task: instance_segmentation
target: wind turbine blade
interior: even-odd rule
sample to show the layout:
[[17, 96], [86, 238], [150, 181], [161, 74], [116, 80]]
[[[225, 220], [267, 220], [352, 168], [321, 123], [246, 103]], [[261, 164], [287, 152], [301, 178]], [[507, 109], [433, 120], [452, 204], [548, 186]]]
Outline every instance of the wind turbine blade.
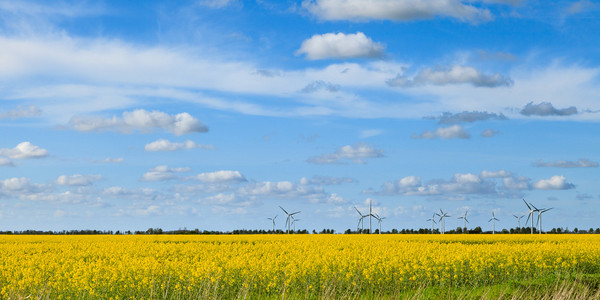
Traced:
[[283, 207], [279, 206], [287, 215], [288, 213]]
[[273, 219], [274, 221], [277, 217], [277, 214]]
[[524, 202], [531, 211], [531, 208], [529, 204], [523, 199]]
[[354, 207], [355, 209], [359, 214], [360, 215], [362, 216], [362, 214], [356, 207], [355, 205]]
[[527, 217], [527, 219], [525, 223], [526, 224], [527, 224], [532, 214], [531, 212], [530, 212]]
[[554, 208], [549, 208], [544, 210], [543, 209], [542, 213], [545, 212], [546, 212], [553, 209]]
[[468, 223], [469, 223], [468, 219], [466, 218], [463, 219]]
[[531, 203], [530, 203], [532, 207], [533, 207], [535, 211], [539, 211], [539, 209], [538, 209]]
[[514, 217], [518, 219], [518, 216], [517, 215], [513, 215]]

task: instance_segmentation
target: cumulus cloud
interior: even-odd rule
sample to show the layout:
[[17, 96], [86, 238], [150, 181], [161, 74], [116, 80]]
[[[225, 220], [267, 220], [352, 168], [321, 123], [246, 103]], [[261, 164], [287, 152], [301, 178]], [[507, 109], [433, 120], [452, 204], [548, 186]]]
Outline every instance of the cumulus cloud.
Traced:
[[430, 1], [408, 0], [401, 1], [389, 0], [374, 0], [370, 1], [358, 0], [316, 0], [312, 1], [306, 0], [301, 5], [311, 13], [321, 19], [326, 20], [350, 20], [354, 21], [375, 20], [412, 21], [412, 20], [429, 19], [438, 16], [455, 18], [467, 22], [476, 23], [489, 21], [493, 18], [489, 10], [479, 8], [465, 4], [458, 0], [436, 0]]
[[138, 109], [130, 112], [123, 112], [122, 117], [113, 116], [112, 118], [105, 118], [94, 116], [76, 116], [71, 118], [69, 125], [76, 130], [85, 132], [102, 131], [118, 131], [124, 133], [130, 133], [136, 130], [143, 132], [150, 132], [156, 129], [162, 129], [167, 130], [178, 136], [195, 132], [207, 132], [209, 128], [186, 112], [173, 115], [158, 111], [147, 111], [143, 109]]
[[542, 190], [564, 190], [571, 189], [575, 188], [575, 185], [566, 181], [568, 180], [563, 176], [557, 175], [547, 179], [543, 179], [536, 182], [533, 185], [534, 188]]
[[577, 161], [568, 161], [560, 160], [552, 162], [544, 162], [541, 160], [537, 162], [536, 166], [539, 167], [546, 167], [569, 168], [581, 168], [598, 167], [598, 162], [591, 161], [587, 159], [582, 158]]
[[312, 203], [323, 203], [338, 204], [348, 202], [342, 197], [336, 194], [330, 194], [325, 192], [322, 187], [318, 186], [301, 184], [296, 184], [289, 181], [280, 181], [276, 182], [267, 181], [263, 182], [256, 182], [246, 185], [238, 190], [237, 193], [242, 197], [246, 197], [253, 200], [266, 198], [281, 199], [305, 199]]
[[0, 120], [5, 119], [13, 119], [31, 117], [39, 116], [41, 114], [41, 110], [40, 110], [34, 106], [29, 106], [25, 107], [21, 106], [16, 107], [18, 108], [9, 111], [1, 112], [0, 113]]
[[502, 179], [503, 187], [505, 189], [515, 191], [525, 190], [529, 190], [531, 188], [531, 184], [530, 183], [531, 179], [521, 176], [517, 177], [511, 176], [512, 177], [507, 177]]
[[296, 54], [306, 54], [306, 58], [312, 60], [327, 59], [331, 58], [336, 59], [361, 58], [373, 58], [382, 57], [385, 47], [381, 44], [373, 41], [360, 31], [355, 34], [333, 33], [328, 33], [320, 35], [314, 35], [309, 39], [303, 41], [300, 49], [296, 51]]
[[426, 131], [418, 135], [413, 135], [412, 138], [415, 139], [434, 139], [438, 138], [445, 139], [470, 139], [470, 134], [460, 125], [453, 125], [449, 127], [442, 127], [438, 128], [434, 131]]
[[30, 143], [31, 142], [23, 142], [18, 144], [15, 148], [9, 149], [4, 148], [0, 148], [0, 155], [6, 156], [13, 159], [23, 159], [36, 158], [40, 158], [48, 156], [48, 151]]
[[15, 194], [24, 197], [31, 194], [35, 194], [40, 192], [44, 190], [45, 186], [40, 184], [32, 183], [29, 178], [23, 177], [18, 178], [14, 177], [3, 180], [0, 180], [0, 195], [5, 194]]
[[395, 181], [389, 181], [383, 184], [381, 189], [376, 193], [388, 195], [404, 195], [409, 196], [414, 195], [419, 196], [442, 195], [481, 194], [497, 194], [496, 186], [495, 182], [486, 180], [478, 175], [469, 173], [464, 174], [456, 173], [451, 180], [434, 180], [426, 184], [422, 184], [420, 176], [408, 176]]
[[439, 120], [439, 124], [449, 124], [470, 123], [479, 121], [494, 120], [509, 120], [503, 113], [498, 114], [481, 111], [462, 111], [464, 112], [456, 113], [445, 112], [438, 116], [424, 117], [427, 119]]
[[372, 147], [366, 144], [362, 143], [358, 143], [353, 146], [347, 145], [342, 147], [333, 153], [330, 153], [315, 157], [309, 159], [307, 162], [317, 164], [334, 164], [341, 163], [344, 161], [349, 160], [355, 163], [365, 163], [364, 158], [377, 158], [385, 156], [383, 150], [379, 150]]
[[577, 108], [573, 106], [567, 108], [561, 109], [557, 109], [549, 102], [542, 102], [538, 104], [533, 104], [533, 102], [529, 102], [520, 112], [522, 115], [529, 116], [535, 115], [540, 116], [565, 116], [574, 115], [578, 113]]
[[165, 139], [160, 139], [145, 145], [145, 151], [156, 152], [160, 152], [175, 151], [185, 149], [214, 149], [214, 146], [210, 145], [198, 144], [190, 140], [186, 140], [185, 142], [179, 143], [175, 142], [171, 142]]
[[435, 85], [439, 86], [457, 84], [470, 84], [476, 87], [486, 87], [491, 88], [504, 86], [508, 87], [513, 85], [513, 80], [498, 73], [490, 74], [486, 74], [472, 67], [456, 65], [450, 68], [427, 68], [419, 71], [413, 78], [409, 78], [399, 73], [396, 77], [385, 81], [389, 86], [396, 87], [410, 87], [424, 85]]
[[150, 170], [143, 174], [142, 179], [144, 181], [163, 181], [167, 180], [176, 179], [180, 177], [175, 173], [180, 173], [189, 172], [190, 168], [186, 167], [180, 168], [170, 168], [166, 165], [162, 165], [154, 168]]
[[102, 179], [102, 175], [86, 175], [77, 174], [73, 175], [62, 175], [57, 178], [56, 183], [60, 185], [75, 186], [89, 186], [93, 184], [94, 182]]
[[340, 86], [336, 84], [334, 84], [320, 80], [311, 83], [304, 87], [301, 91], [301, 92], [306, 93], [311, 93], [323, 90], [334, 93], [340, 90]]
[[196, 179], [204, 183], [229, 183], [242, 182], [246, 181], [245, 177], [238, 171], [224, 170], [220, 170], [220, 171], [201, 173], [195, 176], [195, 180]]
[[485, 179], [488, 178], [504, 178], [512, 176], [512, 173], [504, 170], [495, 171], [489, 171], [485, 170], [483, 171], [482, 171], [480, 176]]

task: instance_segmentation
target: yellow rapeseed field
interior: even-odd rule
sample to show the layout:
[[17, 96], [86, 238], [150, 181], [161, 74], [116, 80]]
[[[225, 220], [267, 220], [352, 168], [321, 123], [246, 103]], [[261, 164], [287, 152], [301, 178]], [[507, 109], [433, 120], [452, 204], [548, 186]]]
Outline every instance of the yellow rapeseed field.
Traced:
[[55, 299], [68, 298], [204, 298], [208, 297], [227, 298], [243, 297], [266, 298], [284, 295], [312, 296], [374, 293], [385, 294], [427, 286], [483, 286], [508, 281], [530, 280], [547, 276], [570, 276], [576, 274], [600, 274], [600, 235], [335, 235], [174, 236], [170, 235], [131, 236], [0, 236], [0, 299], [13, 298], [38, 297]]

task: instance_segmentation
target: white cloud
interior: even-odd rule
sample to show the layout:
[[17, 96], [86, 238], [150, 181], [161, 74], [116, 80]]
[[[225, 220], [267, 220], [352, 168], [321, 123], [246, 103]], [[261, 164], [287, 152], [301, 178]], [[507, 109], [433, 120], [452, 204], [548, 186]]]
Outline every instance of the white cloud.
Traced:
[[389, 86], [398, 87], [410, 87], [422, 85], [435, 85], [440, 86], [458, 84], [470, 84], [476, 87], [491, 87], [509, 86], [513, 85], [513, 80], [497, 73], [490, 75], [484, 73], [472, 67], [455, 65], [450, 68], [435, 68], [437, 69], [428, 68], [421, 70], [412, 78], [408, 78], [403, 75], [398, 74], [395, 78], [385, 81]]
[[457, 113], [443, 112], [441, 116], [425, 117], [425, 119], [430, 119], [439, 120], [439, 124], [449, 124], [468, 123], [480, 121], [493, 120], [509, 120], [505, 115], [501, 113], [499, 114], [480, 111], [462, 111], [464, 112]]
[[358, 143], [353, 146], [347, 145], [342, 147], [333, 153], [326, 154], [316, 157], [309, 159], [308, 162], [316, 164], [333, 164], [342, 163], [342, 161], [349, 160], [355, 163], [365, 163], [364, 158], [378, 158], [384, 156], [383, 150], [379, 150], [372, 147], [366, 144], [362, 143]]
[[71, 118], [69, 125], [76, 130], [85, 132], [94, 131], [117, 131], [125, 133], [130, 133], [136, 130], [144, 132], [150, 132], [156, 129], [164, 129], [169, 131], [178, 136], [195, 132], [207, 132], [208, 128], [197, 119], [185, 112], [174, 115], [170, 115], [159, 111], [147, 111], [143, 109], [139, 109], [129, 112], [123, 112], [122, 118], [114, 116], [110, 119], [94, 116], [77, 116]]
[[485, 171], [482, 171], [480, 176], [485, 179], [488, 178], [504, 178], [512, 176], [512, 173], [504, 170], [500, 170], [495, 172], [491, 171], [483, 170]]
[[65, 175], [62, 175], [57, 178], [56, 183], [60, 185], [75, 186], [88, 186], [93, 184], [94, 182], [102, 179], [102, 175], [86, 175], [77, 174], [69, 176]]
[[492, 129], [487, 129], [483, 131], [482, 130], [481, 136], [487, 138], [493, 137], [499, 133], [499, 132]]
[[565, 116], [574, 115], [578, 114], [577, 108], [573, 106], [567, 108], [561, 109], [557, 109], [549, 102], [542, 102], [538, 104], [533, 104], [533, 102], [530, 102], [521, 110], [521, 114], [527, 116], [537, 115], [538, 116]]
[[124, 158], [120, 157], [116, 158], [107, 157], [107, 158], [100, 160], [91, 160], [91, 162], [96, 163], [120, 163], [124, 162]]
[[562, 190], [571, 189], [575, 188], [575, 185], [571, 183], [567, 182], [566, 178], [563, 176], [555, 175], [548, 179], [539, 180], [533, 184], [533, 187], [537, 189], [544, 190]]
[[426, 131], [418, 135], [413, 135], [412, 138], [415, 139], [434, 139], [438, 138], [445, 139], [470, 139], [470, 134], [460, 125], [455, 125], [448, 127], [440, 127], [433, 131]]
[[223, 170], [219, 171], [205, 173], [201, 173], [195, 176], [195, 179], [205, 183], [230, 183], [241, 182], [246, 181], [245, 177], [238, 171]]
[[142, 179], [144, 181], [162, 181], [180, 178], [176, 173], [181, 173], [188, 172], [192, 169], [186, 167], [180, 168], [170, 168], [166, 165], [162, 165], [154, 168], [150, 170], [143, 174]]
[[439, 195], [448, 197], [472, 194], [475, 195], [498, 195], [495, 181], [488, 180], [475, 174], [469, 173], [464, 174], [456, 173], [451, 180], [440, 180], [442, 179], [433, 180], [426, 184], [422, 184], [420, 176], [408, 176], [395, 181], [389, 181], [383, 184], [377, 194], [390, 195], [421, 196], [428, 196]]
[[223, 8], [232, 4], [233, 3], [237, 2], [237, 0], [202, 0], [198, 2], [198, 4], [212, 8], [217, 9]]
[[355, 183], [357, 179], [346, 177], [340, 177], [320, 176], [313, 176], [310, 180], [305, 177], [301, 178], [299, 182], [300, 184], [305, 185], [311, 184], [316, 185], [339, 185], [345, 183]]
[[336, 84], [333, 84], [329, 82], [326, 82], [322, 80], [318, 80], [312, 82], [306, 86], [301, 90], [301, 92], [306, 93], [312, 93], [317, 92], [321, 90], [324, 90], [332, 93], [337, 92], [340, 90], [340, 86]]
[[488, 10], [479, 8], [461, 3], [459, 0], [433, 0], [429, 1], [409, 0], [400, 1], [390, 0], [319, 0], [313, 1], [305, 0], [302, 5], [307, 10], [321, 19], [326, 20], [350, 20], [354, 21], [373, 20], [384, 20], [407, 21], [432, 18], [436, 16], [449, 17], [473, 23], [485, 22], [491, 20], [492, 16]]
[[29, 106], [25, 107], [19, 106], [17, 108], [9, 111], [1, 112], [0, 113], [0, 120], [5, 119], [13, 119], [31, 117], [39, 116], [41, 114], [41, 110], [40, 110], [34, 106]]
[[324, 192], [323, 188], [316, 186], [299, 184], [295, 184], [289, 181], [280, 181], [276, 182], [266, 181], [264, 182], [256, 182], [250, 183], [240, 188], [236, 193], [242, 197], [246, 197], [252, 200], [267, 198], [284, 199], [296, 199], [300, 198], [305, 199], [312, 203], [338, 203], [344, 201], [340, 196]]
[[214, 149], [214, 146], [210, 145], [197, 144], [191, 140], [187, 140], [181, 143], [174, 142], [170, 142], [169, 140], [164, 139], [160, 139], [145, 145], [145, 151], [156, 152], [175, 151], [185, 149], [195, 149], [193, 148], [202, 149]]
[[597, 167], [599, 166], [598, 162], [591, 161], [587, 159], [582, 158], [577, 161], [568, 161], [560, 160], [552, 162], [544, 162], [541, 160], [535, 165], [538, 167], [546, 167], [569, 168], [582, 168]]
[[373, 58], [383, 56], [384, 46], [381, 44], [373, 41], [361, 32], [355, 34], [333, 33], [328, 33], [320, 35], [314, 35], [309, 39], [305, 40], [295, 54], [305, 54], [308, 59], [313, 60], [333, 58], [336, 59], [359, 58]]
[[32, 144], [29, 142], [23, 142], [18, 144], [15, 148], [9, 149], [4, 148], [0, 148], [0, 155], [6, 156], [13, 159], [20, 159], [39, 158], [48, 156], [48, 151]]
[[360, 138], [367, 138], [380, 135], [384, 133], [384, 131], [379, 129], [366, 129], [368, 130], [364, 130], [360, 131]]
[[526, 177], [520, 176], [518, 177], [507, 177], [502, 180], [504, 188], [508, 190], [518, 191], [521, 190], [528, 190], [531, 188], [530, 181], [532, 180]]
[[4, 157], [0, 157], [0, 167], [5, 166], [14, 166], [14, 163], [9, 159]]
[[32, 183], [29, 178], [23, 177], [19, 178], [15, 177], [13, 178], [9, 178], [4, 180], [0, 180], [0, 195], [4, 193], [9, 194], [17, 195], [21, 197], [26, 197], [27, 195], [39, 193], [47, 187], [41, 184]]

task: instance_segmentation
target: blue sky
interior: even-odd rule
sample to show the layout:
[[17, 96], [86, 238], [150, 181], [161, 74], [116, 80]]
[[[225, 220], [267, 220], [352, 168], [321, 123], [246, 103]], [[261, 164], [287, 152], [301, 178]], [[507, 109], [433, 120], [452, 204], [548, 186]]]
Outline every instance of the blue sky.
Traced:
[[256, 1], [208, 0], [200, 1], [0, 1], [0, 230], [43, 230], [82, 229], [127, 230], [198, 228], [202, 230], [269, 229], [272, 223], [266, 218], [278, 215], [276, 227], [284, 228], [284, 214], [277, 206], [300, 212], [297, 228], [346, 230], [355, 228], [359, 217], [353, 207], [366, 211], [370, 200], [376, 213], [385, 217], [382, 228], [428, 228], [431, 214], [441, 209], [450, 213], [446, 228], [457, 228], [462, 222], [455, 218], [469, 210], [469, 226], [491, 230], [491, 211], [500, 219], [497, 228], [516, 227], [515, 215], [525, 214], [524, 198], [540, 208], [555, 207], [544, 216], [544, 227], [597, 228], [600, 194], [598, 182], [600, 99], [600, 3], [595, 1], [459, 0], [406, 1], [370, 0]]

